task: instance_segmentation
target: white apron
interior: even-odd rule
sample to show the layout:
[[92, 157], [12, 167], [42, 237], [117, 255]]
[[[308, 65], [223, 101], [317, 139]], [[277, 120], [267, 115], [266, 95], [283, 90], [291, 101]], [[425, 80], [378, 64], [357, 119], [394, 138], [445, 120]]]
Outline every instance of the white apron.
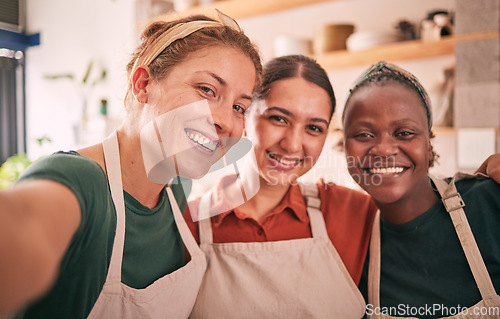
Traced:
[[[483, 319], [494, 318], [499, 318], [495, 315], [485, 315], [480, 311], [485, 311], [489, 308], [500, 307], [500, 297], [496, 292], [475, 240], [463, 209], [465, 205], [455, 186], [455, 181], [464, 178], [470, 177], [472, 175], [457, 173], [449, 184], [445, 180], [433, 177], [431, 178], [437, 188], [446, 209], [450, 215], [475, 280], [482, 298], [478, 303], [457, 315], [446, 317], [443, 318], [458, 318], [462, 319], [471, 318], [479, 318]], [[372, 236], [370, 246], [370, 256], [368, 278], [368, 296], [369, 304], [373, 305], [373, 309], [380, 309], [380, 266], [381, 262], [380, 253], [380, 212], [377, 212], [372, 232]], [[384, 319], [397, 318], [404, 318], [381, 314], [379, 315], [369, 315], [368, 318], [380, 318]], [[495, 314], [496, 310], [489, 313]], [[403, 317], [406, 318], [415, 318], [413, 317]], [[481, 314], [480, 316], [473, 314]]]
[[[301, 190], [306, 200], [312, 233], [312, 238], [266, 242], [236, 243], [213, 243], [211, 223], [209, 219], [202, 219], [199, 223], [201, 248], [207, 256], [208, 266], [191, 318], [221, 319], [226, 318], [284, 318], [288, 319], [299, 318], [340, 318], [345, 319], [362, 317], [365, 310], [364, 300], [350, 276], [328, 236], [320, 207], [317, 188], [314, 184]], [[200, 216], [209, 216], [204, 215], [209, 208], [211, 194], [207, 193], [199, 203]]]
[[188, 318], [194, 304], [206, 267], [206, 259], [191, 234], [179, 209], [171, 188], [166, 188], [177, 227], [184, 243], [191, 256], [191, 260], [183, 267], [159, 279], [144, 289], [135, 289], [124, 285], [121, 281], [122, 262], [125, 234], [125, 211], [118, 145], [116, 131], [102, 143], [103, 144], [107, 172], [113, 199], [116, 208], [117, 226], [111, 259], [105, 284], [88, 318], [116, 319], [175, 318]]

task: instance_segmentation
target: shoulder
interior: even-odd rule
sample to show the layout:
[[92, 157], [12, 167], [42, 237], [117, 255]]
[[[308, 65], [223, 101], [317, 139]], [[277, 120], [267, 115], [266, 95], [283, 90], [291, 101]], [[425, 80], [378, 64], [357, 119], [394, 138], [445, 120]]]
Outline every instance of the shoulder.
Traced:
[[328, 203], [332, 203], [336, 205], [358, 206], [361, 205], [374, 206], [374, 202], [369, 195], [363, 192], [329, 182], [327, 183], [322, 179], [316, 183], [322, 200]]
[[51, 180], [66, 186], [77, 198], [79, 202], [82, 214], [87, 211], [94, 211], [95, 206], [106, 202], [109, 195], [108, 181], [106, 175], [100, 165], [94, 161], [73, 151], [69, 152], [58, 152], [37, 161], [30, 166], [21, 176], [17, 182], [20, 183], [32, 180]]
[[484, 178], [480, 179], [474, 178], [469, 178], [467, 179], [463, 179], [456, 182], [456, 186], [458, 191], [461, 195], [467, 206], [467, 203], [474, 203], [474, 205], [479, 205], [482, 207], [486, 207], [490, 206], [495, 207], [500, 207], [500, 184], [489, 178]]
[[73, 151], [69, 152], [59, 152], [43, 158], [32, 164], [21, 176], [19, 180], [36, 179], [40, 179], [45, 178], [54, 179], [63, 175], [68, 177], [105, 178], [105, 174], [101, 167], [94, 161]]
[[321, 210], [326, 220], [327, 219], [334, 219], [340, 222], [349, 224], [352, 223], [356, 223], [370, 225], [373, 221], [377, 208], [370, 196], [362, 192], [342, 186], [337, 185], [331, 182], [327, 183], [322, 179], [317, 182], [317, 185], [321, 202]]
[[492, 197], [496, 199], [500, 199], [498, 195], [500, 195], [500, 184], [496, 182], [490, 178], [469, 178], [465, 179], [457, 180], [456, 185], [457, 189], [461, 194], [463, 196], [471, 196]]

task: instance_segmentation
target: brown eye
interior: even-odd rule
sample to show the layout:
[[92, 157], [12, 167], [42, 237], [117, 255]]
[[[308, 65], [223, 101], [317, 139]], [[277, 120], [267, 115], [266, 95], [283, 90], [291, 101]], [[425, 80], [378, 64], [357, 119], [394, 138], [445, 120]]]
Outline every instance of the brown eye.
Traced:
[[324, 130], [322, 130], [324, 129], [316, 125], [309, 125], [308, 127], [311, 131], [319, 133], [323, 133]]
[[277, 115], [271, 115], [269, 118], [270, 120], [281, 123], [286, 123], [286, 119], [284, 117]]
[[408, 138], [410, 138], [414, 136], [415, 134], [416, 136], [416, 133], [411, 131], [401, 131], [396, 134], [397, 137]]
[[365, 132], [359, 133], [353, 135], [353, 138], [357, 140], [362, 142], [364, 141], [368, 141], [375, 137], [374, 136], [374, 135], [370, 133]]

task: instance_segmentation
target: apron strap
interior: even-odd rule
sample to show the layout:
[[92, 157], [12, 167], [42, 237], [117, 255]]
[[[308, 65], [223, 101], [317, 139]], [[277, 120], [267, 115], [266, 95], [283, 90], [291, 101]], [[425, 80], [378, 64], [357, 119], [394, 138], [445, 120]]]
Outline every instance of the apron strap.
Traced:
[[212, 192], [208, 190], [201, 198], [199, 204], [198, 209], [199, 223], [198, 221], [199, 229], [200, 244], [213, 244], [213, 236], [212, 229], [211, 220], [209, 212]]
[[125, 209], [123, 191], [118, 141], [116, 130], [112, 134], [103, 141], [103, 147], [105, 163], [109, 183], [112, 196], [116, 211], [116, 230], [111, 258], [107, 277], [107, 281], [121, 283], [121, 274], [122, 264], [125, 233]]
[[[380, 233], [380, 211], [378, 210], [375, 216], [370, 243], [369, 258], [368, 281], [368, 303], [373, 305], [374, 309], [380, 309], [380, 280], [381, 258]], [[371, 315], [368, 315], [368, 319], [372, 317]]]
[[455, 181], [462, 178], [467, 177], [472, 175], [459, 174], [454, 176], [449, 185], [445, 180], [430, 176], [441, 196], [443, 204], [450, 215], [459, 239], [475, 280], [477, 284], [483, 300], [487, 300], [492, 297], [497, 295], [478, 247], [463, 209], [465, 205], [455, 186]]
[[321, 200], [319, 197], [319, 192], [317, 186], [313, 184], [298, 183], [300, 189], [305, 201], [307, 208], [308, 216], [309, 214], [312, 236], [314, 238], [322, 238], [328, 240], [328, 236], [324, 219], [321, 212]]
[[174, 219], [182, 239], [188, 251], [191, 256], [198, 255], [204, 255], [193, 237], [179, 208], [176, 200], [172, 190], [169, 186], [166, 190], [168, 195], [168, 196], [173, 213]]

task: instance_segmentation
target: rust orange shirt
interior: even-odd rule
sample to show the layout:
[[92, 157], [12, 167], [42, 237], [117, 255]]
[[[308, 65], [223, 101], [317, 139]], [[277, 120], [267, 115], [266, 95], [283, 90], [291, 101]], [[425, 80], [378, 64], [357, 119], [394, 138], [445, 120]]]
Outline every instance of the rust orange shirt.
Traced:
[[[376, 206], [369, 196], [357, 191], [320, 180], [317, 184], [321, 200], [321, 208], [325, 221], [328, 234], [331, 240], [356, 284], [359, 282], [369, 242], [371, 228], [376, 210]], [[298, 185], [292, 185], [280, 204], [260, 222], [242, 212], [237, 208], [222, 213], [211, 218], [214, 243], [241, 242], [257, 242], [274, 241], [307, 238], [312, 236], [305, 202]], [[216, 193], [212, 198], [216, 205], [223, 205], [224, 201], [222, 188], [234, 181], [235, 176], [226, 176], [218, 184]], [[188, 206], [184, 215], [188, 225], [197, 241], [199, 242], [198, 222], [192, 222], [191, 213], [197, 217], [197, 211], [190, 212]], [[189, 203], [191, 208], [198, 207], [199, 198]]]

